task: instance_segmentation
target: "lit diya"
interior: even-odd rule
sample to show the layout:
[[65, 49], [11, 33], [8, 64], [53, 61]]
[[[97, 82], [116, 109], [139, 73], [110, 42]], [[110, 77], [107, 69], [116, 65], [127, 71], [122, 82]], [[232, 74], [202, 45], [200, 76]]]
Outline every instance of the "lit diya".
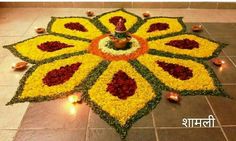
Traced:
[[78, 104], [82, 103], [81, 93], [75, 93], [72, 95], [68, 96], [68, 102], [73, 104], [80, 103]]
[[222, 64], [226, 63], [222, 60], [218, 58], [215, 58], [211, 60], [214, 65], [219, 67], [223, 65]]
[[28, 66], [27, 67], [28, 63], [26, 62], [19, 62], [15, 64], [12, 66], [12, 69], [15, 71], [20, 71], [25, 70]]
[[195, 32], [199, 32], [203, 30], [203, 26], [199, 24], [200, 25], [193, 25], [192, 27], [192, 31]]
[[151, 16], [150, 15], [149, 11], [147, 11], [143, 13], [143, 17], [147, 18]]
[[94, 16], [94, 12], [92, 11], [87, 11], [86, 13], [88, 17], [93, 17]]
[[168, 92], [166, 95], [166, 99], [171, 102], [174, 103], [179, 103], [181, 99], [181, 98], [179, 94], [175, 92]]
[[39, 27], [41, 28], [37, 28], [36, 27], [35, 32], [39, 34], [45, 33], [46, 29], [45, 31], [45, 28], [43, 28]]

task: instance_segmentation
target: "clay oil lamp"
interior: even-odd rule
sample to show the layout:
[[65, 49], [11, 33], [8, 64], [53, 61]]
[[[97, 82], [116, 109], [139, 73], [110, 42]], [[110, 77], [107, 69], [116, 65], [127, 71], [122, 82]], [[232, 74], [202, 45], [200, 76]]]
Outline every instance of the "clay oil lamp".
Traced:
[[151, 12], [147, 11], [143, 13], [143, 17], [148, 18], [150, 17], [150, 13]]
[[193, 25], [192, 27], [192, 31], [195, 32], [201, 32], [203, 30], [203, 26], [199, 24], [200, 25]]
[[181, 99], [180, 95], [178, 93], [174, 92], [169, 92], [166, 94], [166, 98], [169, 102], [174, 103], [179, 103]]
[[26, 62], [19, 62], [15, 64], [12, 66], [12, 69], [15, 71], [21, 71], [25, 70], [28, 66], [27, 67], [28, 63]]
[[92, 11], [87, 11], [86, 13], [88, 17], [93, 17], [94, 16], [94, 12]]
[[72, 104], [75, 104], [80, 103], [78, 104], [82, 103], [82, 101], [81, 94], [79, 93], [75, 93], [69, 96], [68, 97], [68, 102]]
[[118, 49], [124, 49], [127, 45], [128, 43], [131, 39], [131, 37], [129, 33], [128, 33], [124, 23], [125, 23], [125, 21], [121, 19], [120, 19], [116, 26], [115, 30], [115, 34], [114, 35], [110, 34], [109, 37], [110, 39], [113, 43], [115, 48]]
[[211, 60], [214, 65], [220, 67], [226, 62], [218, 58], [215, 58]]
[[36, 27], [35, 32], [39, 34], [45, 33], [46, 29], [45, 31], [45, 28], [39, 27], [41, 28], [37, 28]]

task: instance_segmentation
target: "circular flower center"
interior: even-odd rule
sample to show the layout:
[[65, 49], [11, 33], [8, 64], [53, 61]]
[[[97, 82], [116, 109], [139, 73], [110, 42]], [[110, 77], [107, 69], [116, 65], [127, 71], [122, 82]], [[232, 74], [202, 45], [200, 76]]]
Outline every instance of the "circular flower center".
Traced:
[[[138, 36], [134, 35], [132, 35], [130, 41], [129, 39], [129, 42], [124, 41], [128, 39], [125, 38], [112, 40], [108, 35], [103, 35], [93, 40], [90, 45], [89, 50], [90, 53], [103, 57], [104, 59], [112, 61], [113, 60], [127, 60], [134, 59], [143, 54], [147, 52], [148, 48], [147, 41], [144, 39]], [[123, 48], [119, 48], [119, 45], [125, 44], [123, 43], [126, 43]]]

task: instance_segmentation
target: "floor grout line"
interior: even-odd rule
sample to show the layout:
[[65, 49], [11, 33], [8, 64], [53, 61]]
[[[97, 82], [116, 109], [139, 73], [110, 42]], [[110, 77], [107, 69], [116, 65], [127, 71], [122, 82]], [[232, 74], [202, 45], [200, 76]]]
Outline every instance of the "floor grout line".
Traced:
[[40, 16], [38, 14], [36, 17], [30, 25], [22, 35], [23, 38], [24, 36], [28, 31], [31, 27], [37, 20]]
[[156, 126], [155, 120], [153, 112], [151, 112], [152, 119], [153, 121], [153, 125], [155, 132], [156, 141], [159, 141], [159, 139]]
[[[217, 121], [220, 127], [221, 131], [222, 132], [224, 137], [225, 137], [226, 141], [228, 141], [228, 138], [223, 128], [222, 127], [220, 122], [211, 104], [206, 95], [205, 98], [213, 113], [216, 118]], [[215, 39], [210, 33], [207, 29], [204, 24], [202, 24], [204, 28], [210, 37], [211, 38], [215, 40]], [[227, 55], [224, 51], [223, 49], [222, 51], [231, 62], [232, 64], [232, 61]], [[235, 64], [233, 62], [233, 64], [235, 68]]]
[[223, 134], [226, 140], [227, 141], [229, 141], [227, 136], [225, 132], [224, 131], [223, 127], [222, 127], [220, 122], [211, 104], [206, 95], [205, 98], [213, 113], [216, 119]]
[[85, 141], [88, 141], [89, 135], [89, 126], [90, 120], [91, 108], [89, 108], [89, 111], [87, 124], [85, 136]]
[[[232, 60], [222, 48], [222, 51], [225, 55], [228, 60], [229, 58], [229, 60], [233, 65], [236, 69], [236, 66], [234, 62]], [[205, 24], [202, 24], [204, 28], [210, 37], [214, 40], [215, 40], [215, 39], [207, 29], [204, 25]]]
[[236, 127], [236, 125], [222, 125], [222, 127]]

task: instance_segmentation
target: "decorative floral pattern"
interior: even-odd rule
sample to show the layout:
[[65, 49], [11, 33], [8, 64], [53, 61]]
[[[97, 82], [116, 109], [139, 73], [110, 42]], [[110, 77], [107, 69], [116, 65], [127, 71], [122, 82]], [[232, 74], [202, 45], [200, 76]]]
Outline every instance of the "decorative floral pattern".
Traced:
[[[185, 26], [182, 21], [181, 17], [176, 18], [170, 17], [154, 17], [143, 20], [135, 14], [127, 12], [123, 9], [108, 12], [91, 19], [80, 17], [53, 17], [47, 28], [49, 34], [35, 37], [12, 45], [6, 46], [13, 54], [26, 61], [35, 64], [26, 72], [21, 81], [16, 94], [8, 104], [29, 101], [36, 102], [54, 99], [64, 97], [75, 91], [79, 91], [83, 93], [83, 98], [102, 119], [115, 128], [122, 138], [125, 138], [128, 130], [132, 125], [136, 121], [154, 109], [160, 100], [162, 90], [169, 90], [176, 91], [183, 95], [189, 95], [202, 94], [227, 96], [224, 92], [219, 81], [212, 70], [203, 61], [217, 56], [225, 45], [211, 40], [194, 35], [185, 33]], [[108, 46], [109, 40], [107, 32], [114, 32], [116, 22], [120, 19], [126, 20], [125, 26], [132, 35], [131, 44], [129, 48], [122, 50], [116, 50]]]

